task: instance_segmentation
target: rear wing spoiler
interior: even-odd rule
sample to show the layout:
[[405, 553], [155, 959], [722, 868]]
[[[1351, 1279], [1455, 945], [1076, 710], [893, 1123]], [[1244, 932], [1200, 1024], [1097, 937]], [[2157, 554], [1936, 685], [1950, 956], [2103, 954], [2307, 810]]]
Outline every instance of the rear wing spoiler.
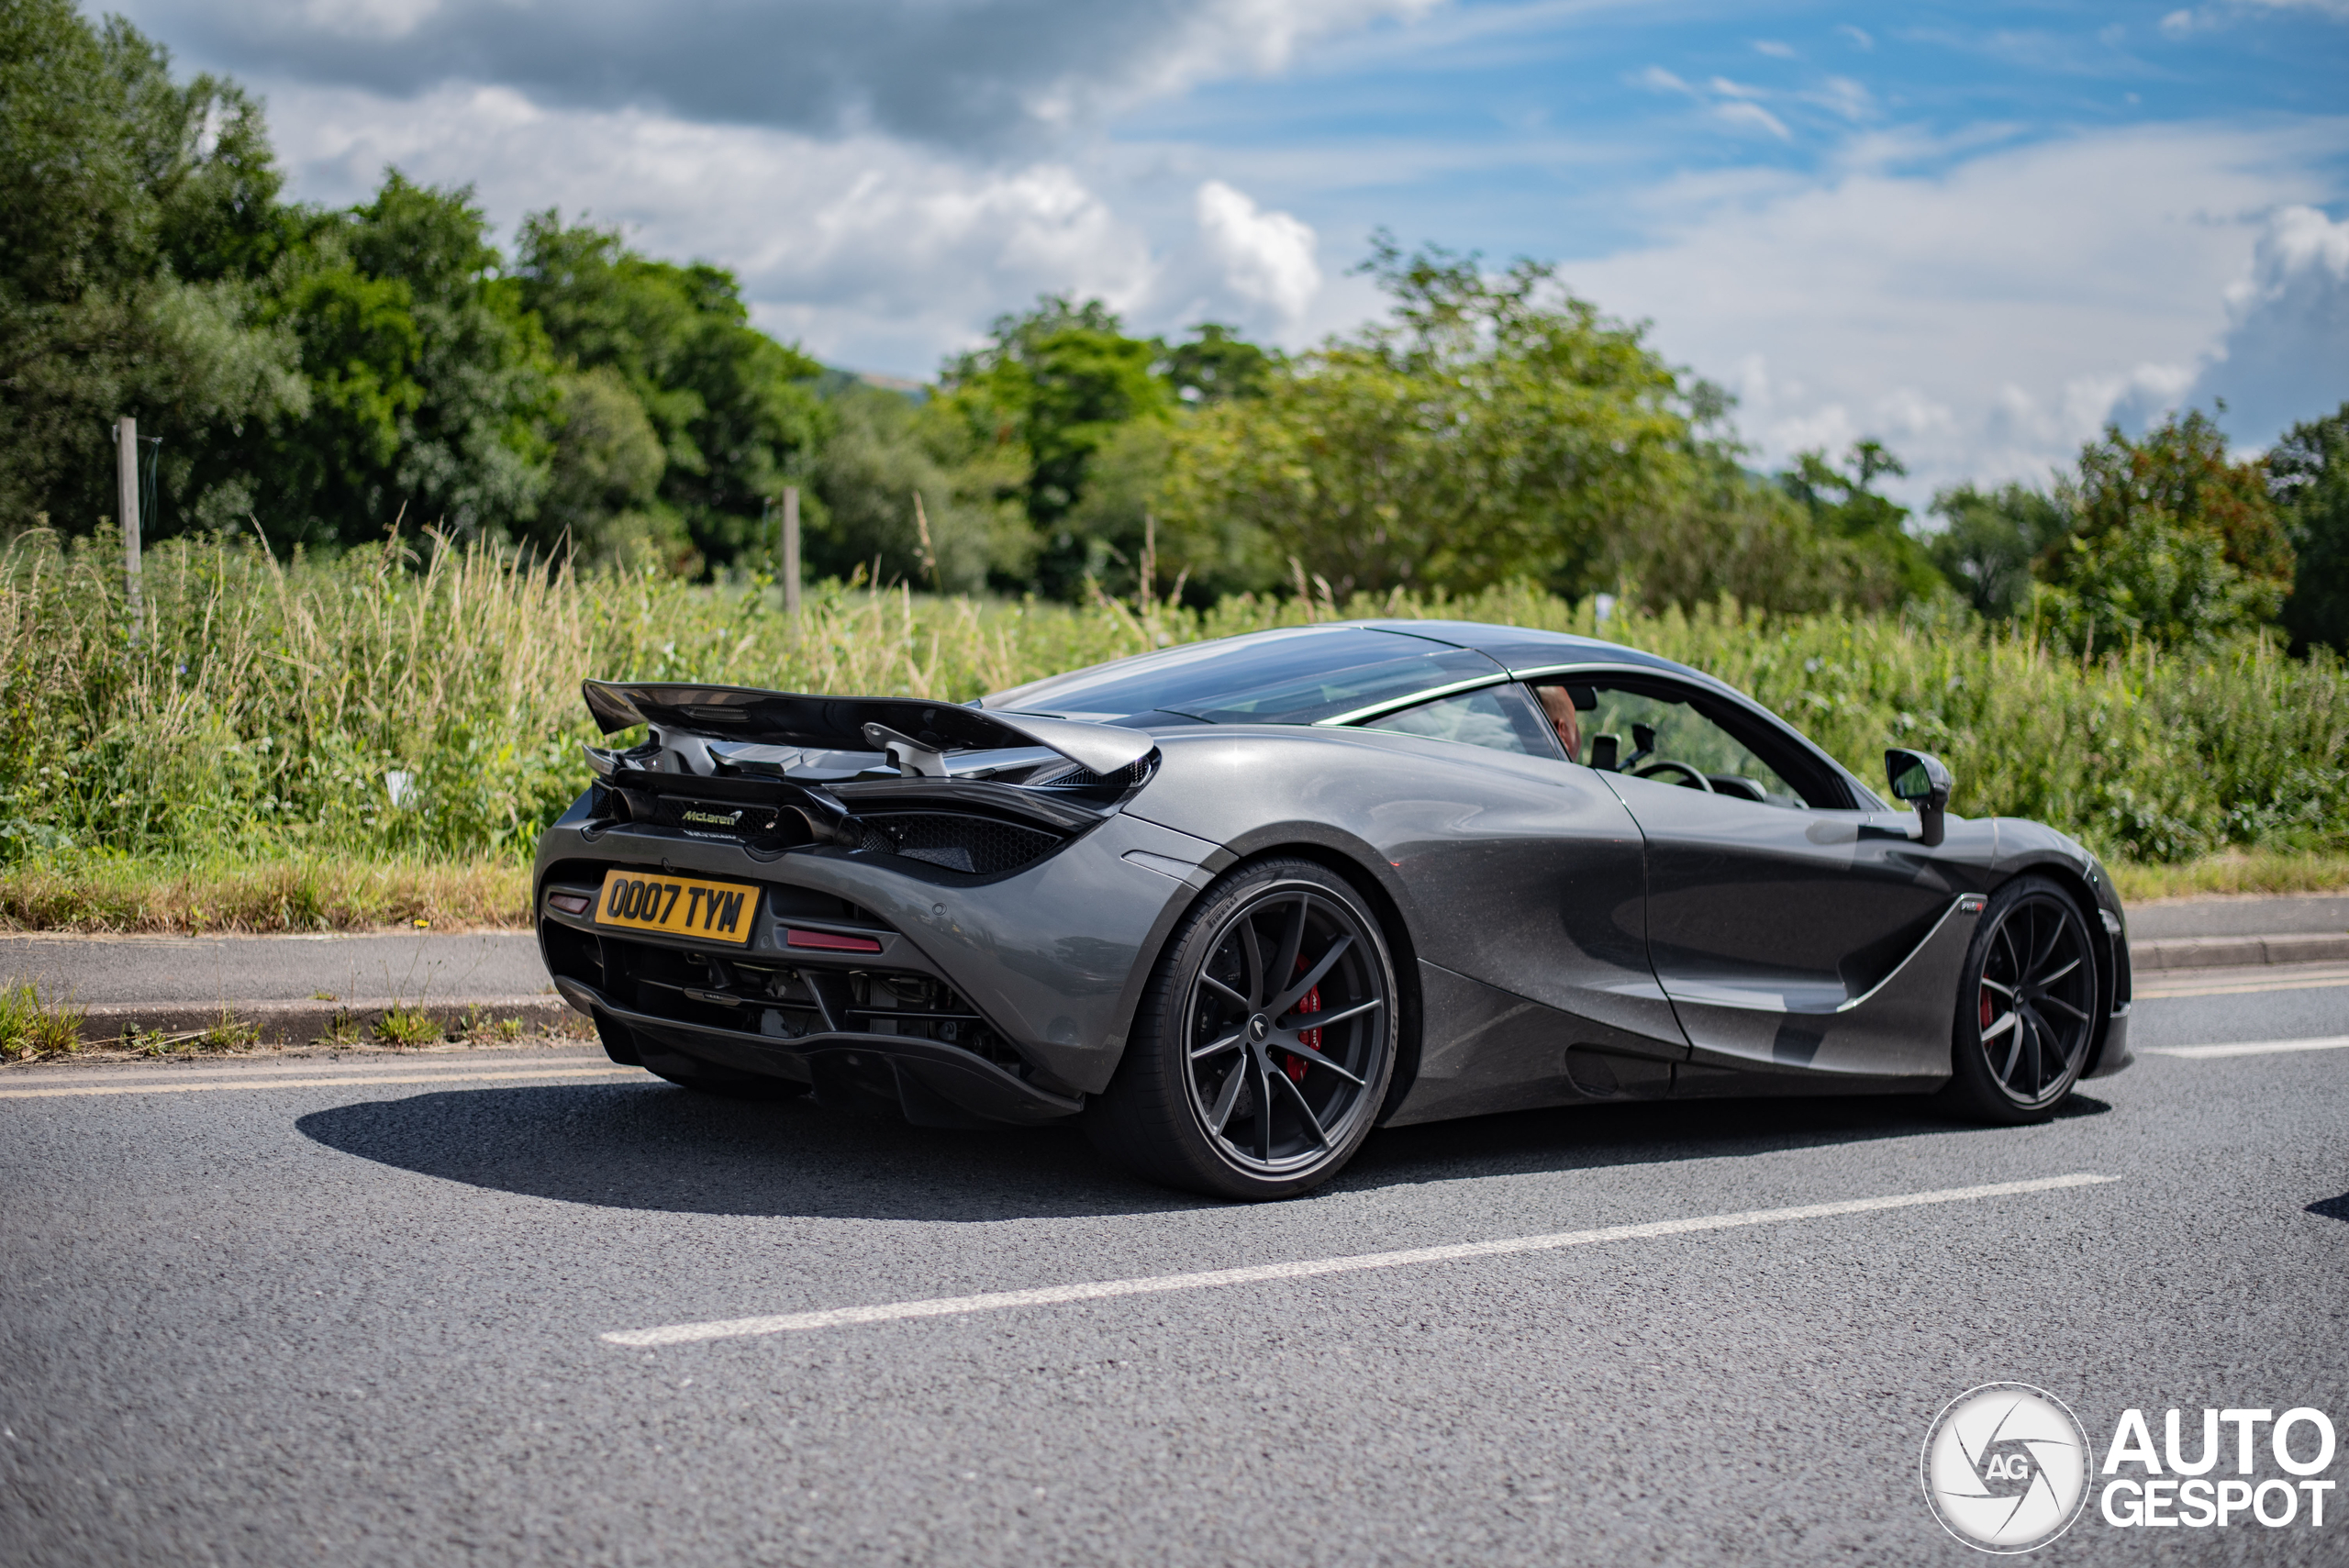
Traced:
[[1132, 728], [912, 699], [846, 697], [677, 683], [618, 683], [587, 680], [582, 687], [586, 705], [605, 735], [640, 725], [715, 740], [835, 751], [885, 751], [907, 743], [931, 753], [1042, 747], [1105, 778], [1145, 758], [1156, 748], [1152, 735]]

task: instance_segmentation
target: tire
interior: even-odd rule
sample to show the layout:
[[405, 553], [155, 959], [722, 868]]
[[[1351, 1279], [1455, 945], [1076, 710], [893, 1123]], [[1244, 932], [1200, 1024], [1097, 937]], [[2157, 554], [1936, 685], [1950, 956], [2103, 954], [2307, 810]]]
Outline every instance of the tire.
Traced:
[[[1086, 1105], [1085, 1131], [1100, 1152], [1151, 1182], [1219, 1197], [1262, 1201], [1301, 1195], [1332, 1178], [1354, 1156], [1379, 1113], [1397, 1059], [1398, 996], [1390, 949], [1375, 910], [1344, 879], [1316, 862], [1285, 858], [1237, 868], [1207, 889], [1171, 938], [1146, 986], [1124, 1056], [1108, 1089]], [[1302, 1022], [1322, 1013], [1335, 1020], [1317, 1026]]]
[[2045, 1120], [2072, 1092], [2092, 1047], [2099, 991], [2094, 944], [2079, 905], [2064, 888], [2043, 877], [2025, 876], [2009, 883], [1987, 900], [1961, 972], [1953, 1035], [1953, 1078], [1943, 1094], [1953, 1107], [1976, 1119], [2002, 1126]]

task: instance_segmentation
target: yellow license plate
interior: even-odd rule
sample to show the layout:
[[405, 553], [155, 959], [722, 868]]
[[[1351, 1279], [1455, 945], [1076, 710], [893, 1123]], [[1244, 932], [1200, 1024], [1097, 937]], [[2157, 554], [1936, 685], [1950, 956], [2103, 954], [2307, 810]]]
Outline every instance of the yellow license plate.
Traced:
[[739, 945], [749, 943], [759, 895], [756, 886], [615, 870], [608, 872], [601, 888], [595, 915], [596, 924]]

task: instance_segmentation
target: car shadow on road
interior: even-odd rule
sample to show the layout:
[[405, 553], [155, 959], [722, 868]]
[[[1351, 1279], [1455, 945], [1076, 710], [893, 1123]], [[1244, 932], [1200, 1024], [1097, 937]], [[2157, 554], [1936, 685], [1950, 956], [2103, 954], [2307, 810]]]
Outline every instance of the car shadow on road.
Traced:
[[[1219, 1206], [1131, 1179], [1095, 1153], [1074, 1127], [985, 1133], [940, 1131], [830, 1112], [805, 1100], [757, 1105], [723, 1101], [659, 1084], [529, 1086], [434, 1094], [341, 1106], [298, 1118], [297, 1130], [323, 1146], [389, 1166], [487, 1189], [599, 1207], [708, 1215], [974, 1221], [1171, 1212]], [[1353, 1192], [1488, 1176], [1604, 1169], [1974, 1131], [1913, 1099], [1775, 1099], [1545, 1109], [1379, 1131], [1328, 1191]], [[2076, 1095], [2067, 1115], [2095, 1115], [2110, 1107]]]

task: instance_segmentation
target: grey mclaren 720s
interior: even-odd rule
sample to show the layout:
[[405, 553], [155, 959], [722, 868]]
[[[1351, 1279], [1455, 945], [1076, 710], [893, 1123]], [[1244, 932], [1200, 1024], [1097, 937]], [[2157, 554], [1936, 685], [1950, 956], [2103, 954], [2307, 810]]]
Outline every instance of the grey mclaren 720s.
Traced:
[[1540, 1106], [1762, 1095], [1935, 1094], [1958, 1113], [2009, 1124], [2046, 1117], [2082, 1080], [2125, 1067], [2131, 987], [2122, 910], [2103, 866], [2076, 841], [2037, 822], [1950, 816], [1948, 770], [1922, 752], [1887, 753], [1890, 804], [1790, 726], [1719, 680], [1642, 651], [1579, 637], [1474, 623], [1383, 621], [1306, 626], [1152, 651], [958, 704], [669, 684], [587, 683], [593, 717], [628, 750], [590, 748], [593, 784], [542, 838], [534, 881], [541, 951], [561, 994], [593, 1018], [610, 1056], [699, 1092], [756, 1100], [812, 1092], [821, 1106], [966, 1129], [1079, 1120], [1102, 1152], [1155, 1182], [1237, 1199], [1298, 1195], [1340, 1172], [1375, 1128]]

